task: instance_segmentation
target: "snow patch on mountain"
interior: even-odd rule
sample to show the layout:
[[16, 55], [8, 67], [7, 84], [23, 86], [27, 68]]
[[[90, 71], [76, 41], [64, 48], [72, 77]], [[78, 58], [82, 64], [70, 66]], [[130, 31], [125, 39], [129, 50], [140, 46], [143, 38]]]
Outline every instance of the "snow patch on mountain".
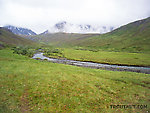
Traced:
[[10, 25], [6, 25], [8, 26], [3, 26], [8, 29], [15, 34], [20, 35], [36, 35], [36, 33], [29, 29], [18, 27], [17, 27]]

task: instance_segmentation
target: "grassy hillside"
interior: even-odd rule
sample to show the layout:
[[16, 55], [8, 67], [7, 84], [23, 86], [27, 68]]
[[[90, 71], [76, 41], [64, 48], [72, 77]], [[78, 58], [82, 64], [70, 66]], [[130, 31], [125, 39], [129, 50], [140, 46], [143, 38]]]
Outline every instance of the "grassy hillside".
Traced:
[[32, 37], [32, 39], [38, 41], [45, 42], [52, 45], [66, 47], [71, 46], [69, 47], [80, 46], [87, 48], [91, 48], [107, 50], [112, 51], [118, 51], [137, 52], [149, 52], [150, 50], [150, 16], [149, 18], [142, 20], [137, 21], [126, 25], [119, 28], [109, 33], [104, 34], [100, 35], [86, 34], [73, 34], [59, 33], [53, 34], [41, 35], [34, 37]]
[[52, 34], [46, 34], [34, 36], [30, 37], [32, 36], [24, 36], [28, 39], [29, 39], [39, 42], [49, 44], [55, 46], [61, 46], [65, 47], [64, 46], [68, 47], [69, 44], [69, 46], [75, 41], [79, 41], [80, 43], [80, 40], [85, 39], [90, 37], [100, 35], [98, 34], [85, 34], [69, 33], [54, 33]]
[[23, 38], [14, 34], [5, 28], [0, 28], [0, 47], [9, 46], [14, 46], [18, 45], [18, 46], [23, 45], [34, 46], [38, 44], [30, 40], [26, 39]]
[[102, 49], [111, 50], [127, 51], [136, 52], [149, 52], [150, 50], [150, 18], [146, 18], [148, 19], [141, 20], [128, 24], [117, 29], [109, 33], [98, 36], [85, 39], [82, 40], [78, 42], [75, 42], [74, 45], [86, 46], [102, 48]]
[[[53, 113], [57, 112], [68, 113], [112, 113], [120, 113], [139, 112], [144, 113], [149, 112], [150, 106], [149, 96], [150, 94], [150, 74], [145, 74], [130, 72], [120, 72], [92, 69], [53, 63], [37, 61], [21, 55], [13, 54], [12, 50], [4, 50], [0, 50], [0, 96], [0, 112], [3, 113], [16, 113], [20, 112], [45, 113], [51, 112]], [[118, 108], [112, 109], [109, 105], [136, 105], [135, 109], [134, 107], [125, 109]], [[143, 105], [142, 107], [138, 108], [138, 105]], [[144, 107], [145, 104], [148, 107]]]

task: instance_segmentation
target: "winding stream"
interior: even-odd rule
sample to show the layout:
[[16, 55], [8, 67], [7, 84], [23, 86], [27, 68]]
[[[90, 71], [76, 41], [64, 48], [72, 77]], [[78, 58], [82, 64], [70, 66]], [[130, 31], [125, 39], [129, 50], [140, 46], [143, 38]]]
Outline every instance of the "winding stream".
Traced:
[[104, 64], [89, 62], [77, 61], [73, 60], [61, 59], [49, 58], [43, 55], [43, 53], [37, 53], [31, 58], [35, 59], [39, 59], [43, 60], [45, 59], [51, 62], [56, 63], [60, 63], [65, 64], [78, 66], [82, 67], [86, 67], [99, 69], [103, 69], [117, 71], [127, 71], [136, 72], [150, 74], [150, 68], [148, 67], [142, 67], [126, 66], [122, 66], [114, 65]]

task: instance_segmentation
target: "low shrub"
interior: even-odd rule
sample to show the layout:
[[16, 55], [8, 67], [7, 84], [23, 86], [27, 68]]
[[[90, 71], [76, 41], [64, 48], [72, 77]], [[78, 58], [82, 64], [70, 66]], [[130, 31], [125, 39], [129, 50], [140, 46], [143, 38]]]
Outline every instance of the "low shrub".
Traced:
[[23, 47], [19, 46], [17, 47], [13, 47], [12, 49], [14, 54], [15, 53], [28, 56], [28, 57], [32, 57], [35, 52], [35, 50], [28, 47]]

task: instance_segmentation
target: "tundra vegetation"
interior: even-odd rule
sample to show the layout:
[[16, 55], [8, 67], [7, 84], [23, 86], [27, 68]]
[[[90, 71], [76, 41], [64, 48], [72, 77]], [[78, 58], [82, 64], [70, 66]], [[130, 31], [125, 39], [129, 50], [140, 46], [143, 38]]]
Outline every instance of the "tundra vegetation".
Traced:
[[13, 53], [13, 51], [9, 49], [0, 50], [0, 86], [0, 112], [4, 113], [11, 112], [65, 112], [119, 112], [148, 112], [149, 108], [137, 109], [138, 108], [126, 109], [111, 109], [110, 105], [122, 104], [127, 105], [149, 105], [150, 76], [149, 74], [145, 74], [132, 72], [122, 72], [102, 70], [92, 69], [73, 66], [48, 62], [42, 62], [38, 60], [31, 59], [26, 56]]

